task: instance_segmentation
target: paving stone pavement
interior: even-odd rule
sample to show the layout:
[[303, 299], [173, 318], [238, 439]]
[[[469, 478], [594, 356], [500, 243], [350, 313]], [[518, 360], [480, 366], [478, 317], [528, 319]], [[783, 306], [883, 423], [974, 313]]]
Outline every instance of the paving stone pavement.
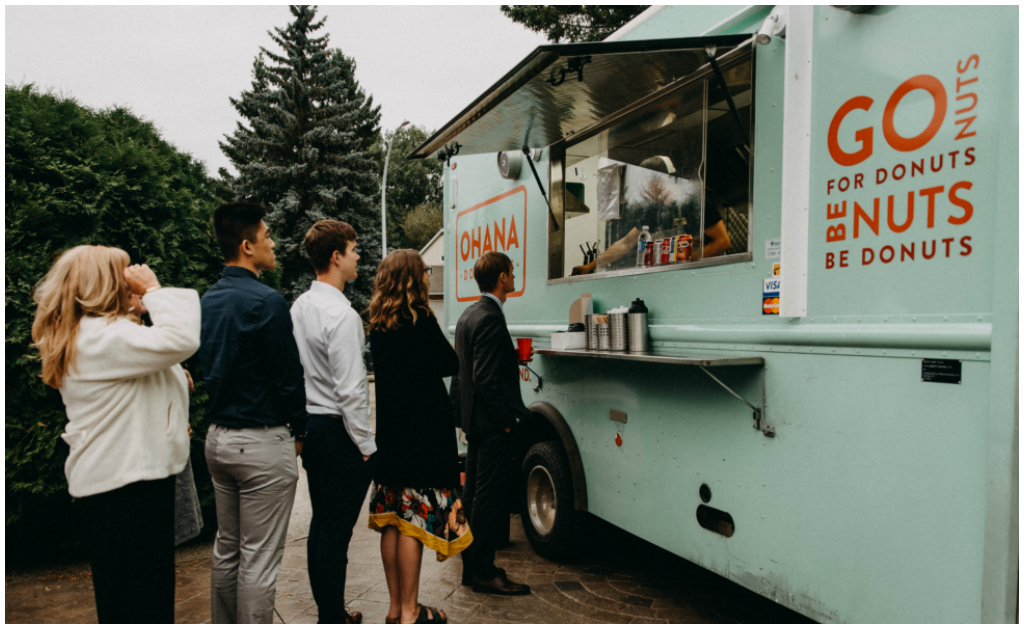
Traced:
[[[511, 525], [511, 547], [498, 551], [497, 562], [513, 580], [530, 584], [533, 595], [516, 597], [477, 594], [461, 583], [461, 558], [438, 563], [432, 550], [424, 553], [420, 591], [420, 602], [445, 610], [451, 623], [613, 623], [620, 624], [809, 622], [806, 618], [593, 517], [586, 515], [582, 535], [584, 551], [577, 560], [557, 564], [534, 554], [526, 538], [517, 515]], [[7, 569], [5, 576], [5, 623], [96, 623], [96, 616], [88, 564], [81, 563], [26, 571]], [[304, 472], [301, 472], [277, 586], [275, 623], [316, 623], [317, 613], [306, 571], [306, 541], [311, 513]], [[390, 602], [379, 554], [379, 534], [369, 529], [361, 517], [350, 546], [346, 598], [351, 609], [363, 612], [365, 623], [383, 623]], [[208, 623], [210, 619], [210, 557], [213, 545], [209, 542], [178, 548], [176, 570], [176, 623]]]

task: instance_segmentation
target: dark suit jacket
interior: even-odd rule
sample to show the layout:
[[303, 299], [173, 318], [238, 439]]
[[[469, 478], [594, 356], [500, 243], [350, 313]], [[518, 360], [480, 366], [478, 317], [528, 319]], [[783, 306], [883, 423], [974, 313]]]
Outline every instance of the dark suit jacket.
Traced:
[[455, 336], [455, 350], [458, 355], [460, 366], [458, 375], [452, 378], [450, 393], [457, 420], [468, 437], [481, 437], [516, 426], [516, 417], [525, 418], [530, 415], [522, 400], [519, 381], [518, 355], [509, 333], [502, 310], [491, 298], [483, 296], [464, 311], [457, 324]]

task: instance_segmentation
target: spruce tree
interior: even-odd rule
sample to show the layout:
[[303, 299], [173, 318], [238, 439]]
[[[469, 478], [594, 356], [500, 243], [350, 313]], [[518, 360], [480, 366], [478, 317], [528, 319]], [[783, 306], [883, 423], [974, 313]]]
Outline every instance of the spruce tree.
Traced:
[[239, 173], [230, 183], [236, 198], [263, 203], [268, 209], [267, 223], [275, 240], [282, 292], [290, 302], [308, 288], [314, 274], [302, 249], [303, 236], [317, 219], [346, 220], [358, 232], [359, 278], [345, 289], [358, 312], [368, 304], [374, 275], [380, 260], [379, 166], [370, 149], [379, 141], [380, 108], [364, 92], [355, 77], [356, 62], [328, 46], [329, 36], [314, 37], [326, 20], [315, 21], [317, 7], [291, 6], [294, 22], [268, 33], [284, 54], [276, 54], [263, 47], [254, 62], [252, 88], [230, 102], [249, 125], [239, 123], [235, 132], [219, 145]]

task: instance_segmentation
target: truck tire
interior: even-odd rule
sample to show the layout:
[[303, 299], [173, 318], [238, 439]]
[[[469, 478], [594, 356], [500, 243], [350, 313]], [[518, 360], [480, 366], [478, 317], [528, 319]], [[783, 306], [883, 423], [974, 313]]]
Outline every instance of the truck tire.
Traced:
[[561, 444], [552, 440], [534, 444], [524, 458], [522, 469], [522, 485], [524, 492], [525, 502], [522, 520], [526, 536], [534, 550], [542, 556], [551, 559], [563, 559], [568, 557], [574, 548], [573, 533], [579, 518], [574, 508], [572, 477], [568, 459]]

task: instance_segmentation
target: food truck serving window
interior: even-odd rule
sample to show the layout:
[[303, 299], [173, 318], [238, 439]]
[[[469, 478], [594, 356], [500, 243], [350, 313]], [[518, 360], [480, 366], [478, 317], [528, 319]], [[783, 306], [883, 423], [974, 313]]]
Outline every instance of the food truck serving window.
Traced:
[[[667, 93], [650, 98], [579, 139], [569, 139], [551, 146], [551, 193], [553, 221], [549, 221], [549, 281], [575, 276], [591, 277], [639, 273], [749, 260], [750, 245], [752, 160], [751, 147], [753, 60], [748, 50], [720, 63], [717, 69], [707, 66]], [[645, 253], [638, 245], [641, 239], [653, 242]]]

